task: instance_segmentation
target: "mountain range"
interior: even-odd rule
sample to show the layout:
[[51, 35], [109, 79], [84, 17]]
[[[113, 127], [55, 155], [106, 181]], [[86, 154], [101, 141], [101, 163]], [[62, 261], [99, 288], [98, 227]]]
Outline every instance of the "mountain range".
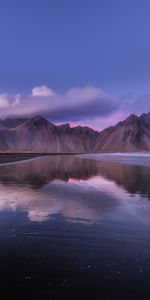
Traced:
[[115, 152], [127, 152], [146, 151], [150, 151], [150, 111], [149, 113], [138, 116], [132, 114], [129, 117], [113, 126], [107, 128], [99, 132], [87, 127], [78, 126], [73, 128], [71, 128], [69, 124], [55, 125], [51, 123], [41, 116], [36, 116], [29, 119], [27, 118], [7, 118], [3, 120], [0, 120], [0, 152], [27, 152], [50, 153], [70, 153]]

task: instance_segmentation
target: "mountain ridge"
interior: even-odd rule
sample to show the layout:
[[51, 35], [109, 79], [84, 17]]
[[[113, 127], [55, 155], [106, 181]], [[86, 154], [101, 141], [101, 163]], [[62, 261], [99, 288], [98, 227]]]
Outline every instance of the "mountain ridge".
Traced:
[[108, 127], [99, 132], [87, 126], [81, 127], [83, 126], [70, 127], [69, 123], [58, 125], [51, 123], [45, 118], [39, 115], [29, 118], [7, 118], [3, 120], [0, 120], [0, 152], [9, 152], [16, 153], [14, 152], [51, 153], [76, 153], [122, 152], [150, 151], [150, 112], [138, 116], [133, 114], [129, 116], [124, 120], [117, 123], [116, 125]]

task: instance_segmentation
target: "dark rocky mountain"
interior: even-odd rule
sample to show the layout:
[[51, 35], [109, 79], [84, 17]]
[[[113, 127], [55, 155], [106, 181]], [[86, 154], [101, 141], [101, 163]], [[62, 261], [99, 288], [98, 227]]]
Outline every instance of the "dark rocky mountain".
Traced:
[[44, 118], [40, 116], [36, 116], [32, 118], [25, 121], [24, 120], [16, 127], [6, 127], [0, 128], [0, 151], [19, 152], [42, 152], [63, 153], [92, 152], [94, 147], [96, 146], [97, 140], [99, 133], [88, 127], [83, 127], [79, 126], [72, 129], [69, 124], [65, 124], [60, 126], [57, 126], [49, 122]]
[[131, 115], [126, 119], [125, 120], [120, 122], [116, 125], [108, 128], [99, 133], [98, 142], [95, 148], [96, 153], [97, 152], [121, 152], [144, 151], [149, 151], [150, 149], [150, 113], [146, 114], [142, 114], [141, 116]]
[[150, 112], [147, 114], [143, 114], [139, 117], [135, 115], [131, 115], [123, 121], [119, 122], [117, 125], [107, 128], [99, 133], [98, 141], [95, 148], [95, 152], [123, 152], [146, 151], [150, 151]]
[[57, 126], [51, 123], [41, 116], [36, 116], [30, 119], [21, 118], [0, 120], [0, 152], [35, 152], [58, 153], [75, 153], [98, 152], [122, 152], [145, 151], [150, 151], [150, 113], [146, 114], [143, 114], [139, 117], [135, 115], [130, 115], [128, 118], [114, 126], [107, 128], [100, 132], [98, 132], [88, 127], [83, 127], [79, 126], [71, 128], [69, 123]]

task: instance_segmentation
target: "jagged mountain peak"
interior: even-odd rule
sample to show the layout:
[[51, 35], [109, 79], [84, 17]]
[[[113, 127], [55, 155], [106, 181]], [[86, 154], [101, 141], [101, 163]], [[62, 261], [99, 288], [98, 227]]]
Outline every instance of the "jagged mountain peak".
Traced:
[[31, 118], [31, 119], [26, 122], [25, 126], [31, 128], [41, 128], [51, 126], [53, 125], [54, 126], [51, 122], [50, 124], [49, 121], [45, 118], [40, 115], [37, 115]]
[[58, 125], [57, 127], [61, 129], [70, 129], [70, 124], [69, 123], [65, 123], [65, 124]]
[[132, 122], [131, 123], [136, 121], [138, 118], [138, 116], [134, 114], [131, 114], [129, 117], [128, 116], [124, 122], [130, 122], [128, 123]]
[[142, 114], [139, 118], [139, 122], [142, 123], [140, 124], [146, 127], [150, 128], [150, 113], [149, 111], [146, 115], [146, 113]]
[[32, 124], [39, 125], [45, 125], [50, 123], [47, 121], [47, 119], [40, 115], [35, 115], [37, 116], [32, 117], [30, 121], [34, 123]]
[[127, 126], [132, 126], [133, 124], [133, 126], [137, 124], [138, 120], [138, 116], [134, 114], [129, 115], [126, 119], [125, 119], [117, 124], [117, 125], [121, 126], [119, 125], [124, 126], [124, 125]]

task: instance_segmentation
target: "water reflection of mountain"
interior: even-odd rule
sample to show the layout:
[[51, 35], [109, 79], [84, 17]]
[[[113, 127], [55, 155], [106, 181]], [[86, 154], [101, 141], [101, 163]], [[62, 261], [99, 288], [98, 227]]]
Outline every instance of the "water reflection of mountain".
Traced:
[[79, 159], [73, 156], [51, 156], [46, 157], [41, 157], [37, 159], [10, 165], [0, 166], [0, 189], [1, 193], [0, 202], [0, 211], [8, 210], [15, 211], [21, 211], [26, 212], [30, 221], [35, 221], [42, 222], [59, 213], [70, 222], [77, 222], [88, 223], [95, 222], [104, 216], [112, 214], [124, 205], [131, 206], [139, 210], [140, 214], [144, 211], [150, 211], [149, 204], [146, 197], [144, 203], [144, 199], [138, 196], [133, 199], [125, 190], [134, 195], [138, 193], [149, 197], [149, 168], [131, 166], [116, 164], [109, 164], [91, 160]]
[[97, 163], [89, 160], [81, 160], [70, 155], [68, 156], [54, 156], [40, 157], [36, 159], [24, 162], [21, 162], [16, 164], [4, 165], [0, 167], [0, 181], [6, 184], [12, 183], [14, 182], [20, 184], [31, 185], [36, 188], [38, 188], [50, 181], [57, 179], [59, 179], [67, 182], [70, 178], [75, 179], [81, 179], [86, 180], [93, 176], [97, 175], [98, 173]]
[[144, 196], [150, 197], [150, 168], [146, 168], [141, 166], [134, 166], [128, 165], [104, 163], [100, 163], [100, 174], [106, 178], [110, 180], [112, 180], [118, 185], [123, 187], [128, 193], [146, 195]]
[[45, 184], [56, 179], [62, 180], [67, 182], [69, 179], [86, 180], [94, 176], [102, 176], [108, 179], [113, 181], [119, 185], [132, 194], [136, 194], [136, 193], [144, 195], [149, 196], [150, 192], [150, 168], [117, 164], [107, 163], [92, 160], [80, 159], [76, 158], [73, 156], [51, 156], [46, 157], [41, 157], [37, 159], [30, 161], [23, 162], [16, 164], [9, 165], [0, 167], [0, 181], [4, 184], [9, 184], [16, 183], [22, 185], [29, 185], [34, 188], [40, 188]]

